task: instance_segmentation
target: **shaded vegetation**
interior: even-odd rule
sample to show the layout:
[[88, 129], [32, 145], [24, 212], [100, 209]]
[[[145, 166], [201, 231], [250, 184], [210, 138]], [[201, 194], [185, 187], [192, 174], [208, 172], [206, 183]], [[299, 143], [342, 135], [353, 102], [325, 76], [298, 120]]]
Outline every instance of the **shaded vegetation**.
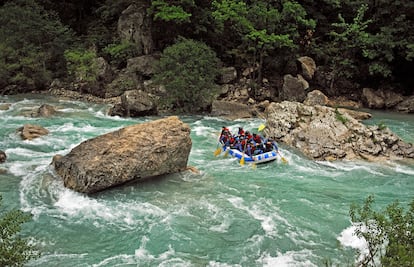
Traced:
[[[414, 2], [410, 0], [394, 1], [379, 0], [375, 1], [360, 0], [356, 1], [346, 0], [287, 1], [273, 0], [269, 1], [257, 0], [248, 1], [228, 0], [169, 0], [145, 1], [153, 22], [152, 33], [155, 49], [161, 51], [174, 44], [179, 36], [202, 42], [214, 50], [224, 64], [235, 66], [240, 70], [252, 67], [251, 78], [259, 85], [264, 77], [284, 73], [287, 63], [302, 55], [312, 56], [320, 67], [331, 76], [329, 87], [331, 91], [341, 93], [341, 80], [350, 80], [359, 86], [356, 90], [365, 86], [376, 88], [383, 87], [392, 88], [404, 94], [413, 94], [414, 82], [409, 75], [414, 69], [414, 14]], [[5, 93], [14, 93], [47, 88], [53, 78], [65, 79], [69, 73], [64, 55], [66, 50], [74, 51], [80, 48], [95, 50], [97, 58], [102, 56], [110, 62], [114, 68], [124, 68], [128, 59], [137, 55], [133, 44], [121, 40], [117, 34], [117, 23], [122, 11], [137, 1], [129, 0], [114, 1], [106, 0], [90, 0], [86, 1], [72, 0], [61, 2], [46, 0], [0, 1], [0, 92]]]
[[200, 112], [207, 108], [211, 102], [218, 88], [215, 84], [215, 80], [218, 74], [219, 60], [216, 56], [213, 50], [203, 43], [193, 40], [180, 38], [177, 43], [166, 48], [163, 52], [157, 68], [157, 72], [154, 77], [154, 81], [159, 84], [165, 86], [166, 93], [162, 100], [162, 104], [170, 109], [186, 112]]

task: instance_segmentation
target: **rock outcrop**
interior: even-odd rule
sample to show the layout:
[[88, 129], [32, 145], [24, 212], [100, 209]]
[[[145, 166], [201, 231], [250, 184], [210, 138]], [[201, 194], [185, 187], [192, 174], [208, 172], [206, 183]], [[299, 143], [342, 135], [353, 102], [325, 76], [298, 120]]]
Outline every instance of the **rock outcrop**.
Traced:
[[116, 105], [109, 111], [109, 115], [114, 116], [118, 115], [124, 117], [135, 117], [156, 115], [158, 114], [157, 107], [155, 103], [153, 98], [147, 93], [140, 90], [130, 90], [125, 92], [121, 97], [121, 103]]
[[50, 117], [56, 114], [56, 109], [52, 106], [47, 104], [43, 104], [39, 107], [34, 109], [31, 114], [32, 117]]
[[31, 140], [37, 138], [41, 136], [46, 135], [50, 132], [49, 131], [43, 127], [38, 125], [26, 124], [25, 125], [17, 129], [17, 130], [20, 134], [21, 138], [24, 140]]
[[215, 100], [212, 104], [212, 108], [211, 115], [214, 116], [222, 116], [227, 118], [228, 119], [233, 120], [243, 118], [249, 118], [253, 117], [257, 114], [257, 110], [253, 107], [249, 106], [245, 104], [235, 102], [221, 101]]
[[279, 97], [283, 100], [295, 101], [302, 102], [305, 100], [306, 96], [306, 91], [309, 87], [309, 83], [300, 75], [299, 74], [295, 77], [289, 74], [288, 74], [284, 76], [283, 85], [279, 95]]
[[190, 127], [178, 119], [178, 117], [174, 116], [149, 122], [125, 127], [117, 131], [105, 134], [83, 142], [65, 156], [56, 155], [52, 163], [56, 172], [63, 180], [66, 187], [82, 193], [93, 193], [128, 182], [182, 171], [187, 168], [188, 157], [191, 149]]
[[153, 50], [153, 43], [151, 31], [151, 17], [147, 14], [147, 10], [151, 1], [145, 0], [139, 0], [130, 5], [127, 9], [123, 11], [118, 21], [118, 33], [121, 39], [127, 41], [133, 42], [137, 47], [137, 52], [141, 55], [146, 55], [150, 54]]
[[265, 112], [267, 122], [267, 126], [263, 133], [267, 136], [281, 141], [298, 149], [311, 158], [316, 160], [361, 159], [372, 161], [380, 161], [392, 159], [414, 158], [414, 145], [404, 142], [384, 125], [374, 126], [367, 126], [361, 123], [350, 115], [343, 109], [338, 109], [322, 106], [309, 106], [295, 102], [285, 102], [279, 103], [271, 103], [267, 108]]
[[0, 150], [0, 163], [4, 163], [6, 161], [7, 157], [6, 153], [4, 151]]
[[316, 69], [316, 64], [314, 60], [310, 57], [306, 56], [303, 56], [297, 59], [298, 63], [299, 61], [301, 71], [301, 75], [308, 81], [312, 80], [314, 76]]

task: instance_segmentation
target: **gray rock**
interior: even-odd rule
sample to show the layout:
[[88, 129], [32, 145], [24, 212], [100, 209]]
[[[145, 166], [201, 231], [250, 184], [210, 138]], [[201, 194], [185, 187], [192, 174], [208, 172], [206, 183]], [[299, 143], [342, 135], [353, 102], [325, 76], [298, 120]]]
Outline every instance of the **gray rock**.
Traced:
[[318, 160], [359, 159], [364, 159], [372, 161], [381, 161], [393, 159], [414, 159], [414, 146], [404, 142], [387, 128], [381, 128], [377, 126], [367, 126], [361, 123], [350, 115], [346, 110], [322, 106], [308, 106], [300, 103], [283, 101], [282, 103], [272, 103], [266, 108], [265, 113], [267, 126], [264, 131], [265, 135], [295, 147], [311, 158]]
[[245, 118], [249, 118], [253, 117], [256, 113], [256, 109], [252, 107], [242, 103], [223, 101], [215, 100], [212, 104], [212, 108], [211, 115], [214, 116], [220, 116], [225, 117], [232, 120], [236, 119]]
[[153, 50], [153, 43], [151, 31], [151, 19], [147, 12], [149, 5], [150, 1], [144, 0], [135, 1], [135, 3], [130, 5], [127, 9], [123, 11], [118, 21], [118, 34], [122, 40], [130, 41], [136, 44], [138, 48], [138, 53], [141, 55], [146, 55], [150, 54]]
[[125, 92], [121, 97], [121, 103], [114, 106], [114, 108], [109, 112], [112, 116], [116, 115], [124, 117], [136, 117], [153, 115], [157, 115], [157, 107], [150, 95], [140, 90], [131, 90]]
[[192, 144], [190, 136], [190, 127], [178, 119], [178, 117], [174, 116], [145, 123], [128, 126], [117, 131], [105, 134], [83, 142], [64, 156], [58, 155], [54, 157], [52, 163], [57, 174], [63, 179], [65, 187], [84, 193], [93, 193], [132, 181], [135, 181], [186, 170], [188, 159]]
[[127, 60], [127, 72], [135, 73], [140, 76], [152, 76], [154, 73], [156, 63], [159, 59], [159, 55], [144, 55], [137, 57], [131, 58]]
[[407, 98], [401, 102], [396, 106], [396, 110], [400, 111], [398, 112], [410, 113], [414, 113], [414, 95]]
[[362, 95], [364, 103], [368, 106], [367, 107], [374, 109], [381, 109], [385, 107], [385, 103], [384, 99], [380, 96], [376, 94], [376, 93], [373, 89], [369, 88], [363, 88], [363, 92]]
[[226, 68], [222, 68], [221, 74], [220, 83], [225, 84], [230, 83], [236, 80], [237, 76], [237, 71], [235, 67], [224, 67]]
[[11, 104], [7, 103], [5, 104], [0, 104], [0, 110], [4, 110], [2, 111], [8, 110], [11, 106]]
[[307, 95], [306, 99], [304, 100], [304, 104], [313, 106], [314, 105], [319, 105], [323, 106], [327, 105], [329, 101], [328, 97], [318, 90], [314, 90], [310, 92]]
[[34, 110], [33, 111], [31, 115], [33, 117], [50, 117], [56, 114], [56, 110], [53, 106], [46, 104], [44, 104]]
[[309, 88], [309, 85], [305, 79], [300, 75], [297, 76], [299, 77], [295, 77], [289, 74], [288, 74], [286, 75], [285, 75], [283, 80], [284, 80], [282, 88], [280, 92], [280, 98], [283, 100], [302, 102], [306, 99], [306, 94], [305, 90]]
[[0, 151], [0, 163], [4, 163], [6, 161], [7, 157], [5, 152], [1, 150]]
[[308, 81], [312, 80], [314, 76], [316, 69], [316, 64], [314, 60], [310, 57], [306, 56], [304, 56], [299, 58], [296, 60], [300, 63], [301, 71], [302, 76]]
[[106, 60], [102, 57], [99, 57], [95, 59], [95, 61], [97, 68], [97, 79], [106, 83], [107, 83], [113, 80], [113, 72], [110, 66]]
[[49, 131], [43, 127], [38, 125], [26, 124], [23, 126], [16, 130], [21, 133], [20, 134], [23, 140], [31, 140], [38, 137], [46, 135], [50, 132]]

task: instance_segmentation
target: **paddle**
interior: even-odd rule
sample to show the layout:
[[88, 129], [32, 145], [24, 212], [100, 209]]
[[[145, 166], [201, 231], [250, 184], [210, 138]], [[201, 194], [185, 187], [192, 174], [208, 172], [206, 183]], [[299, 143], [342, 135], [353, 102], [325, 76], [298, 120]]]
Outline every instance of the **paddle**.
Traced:
[[246, 148], [247, 142], [249, 140], [245, 140], [245, 143], [244, 148], [242, 152], [242, 157], [240, 161], [240, 165], [243, 166], [245, 163], [245, 153], [244, 152]]
[[282, 162], [285, 164], [287, 164], [288, 163], [287, 159], [284, 158], [279, 151], [278, 149], [277, 152], [281, 158]]
[[262, 124], [258, 127], [258, 130], [259, 132], [265, 129], [266, 127], [266, 125]]
[[225, 152], [223, 157], [227, 157], [229, 153], [229, 148], [226, 148]]
[[217, 156], [221, 153], [222, 149], [220, 146], [220, 143], [218, 143], [218, 147], [214, 152], [214, 156]]

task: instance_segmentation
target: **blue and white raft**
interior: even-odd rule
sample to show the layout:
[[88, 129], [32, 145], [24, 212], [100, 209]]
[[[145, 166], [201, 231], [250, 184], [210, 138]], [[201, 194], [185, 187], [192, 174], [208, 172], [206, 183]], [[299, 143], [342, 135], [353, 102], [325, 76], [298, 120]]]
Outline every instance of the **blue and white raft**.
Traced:
[[253, 163], [257, 164], [269, 162], [273, 161], [277, 159], [278, 155], [277, 151], [274, 150], [267, 152], [251, 156], [238, 150], [239, 149], [233, 149], [229, 147], [224, 147], [223, 150], [226, 151], [232, 156], [239, 159], [240, 161], [244, 156], [244, 161], [247, 163]]

